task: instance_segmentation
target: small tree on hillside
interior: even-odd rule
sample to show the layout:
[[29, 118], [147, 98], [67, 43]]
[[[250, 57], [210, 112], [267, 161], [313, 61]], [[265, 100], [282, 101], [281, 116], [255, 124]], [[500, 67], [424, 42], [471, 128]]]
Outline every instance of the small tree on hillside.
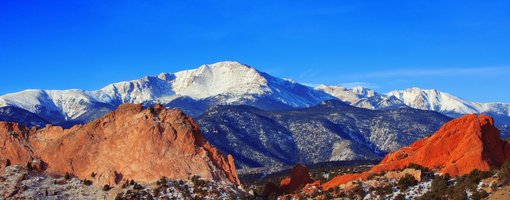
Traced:
[[500, 167], [499, 171], [498, 175], [499, 175], [501, 185], [502, 184], [506, 184], [510, 183], [510, 159], [503, 163], [504, 164]]

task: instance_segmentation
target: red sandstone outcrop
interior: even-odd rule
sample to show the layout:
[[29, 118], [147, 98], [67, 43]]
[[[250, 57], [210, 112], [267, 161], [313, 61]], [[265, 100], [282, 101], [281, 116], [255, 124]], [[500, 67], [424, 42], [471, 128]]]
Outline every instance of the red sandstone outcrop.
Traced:
[[[296, 191], [305, 186], [310, 185], [314, 183], [310, 176], [309, 171], [304, 165], [298, 164], [292, 168], [290, 176], [285, 178], [281, 180], [279, 187], [275, 183], [271, 182], [266, 183], [263, 194], [266, 198], [273, 194], [277, 196], [284, 194], [290, 194]], [[314, 186], [318, 185], [321, 181], [315, 182]]]
[[[176, 109], [170, 110], [158, 105], [153, 108], [145, 109], [140, 105], [124, 104], [115, 111], [107, 114], [99, 119], [84, 125], [78, 125], [66, 130], [57, 126], [48, 126], [39, 130], [33, 129], [29, 130], [14, 123], [0, 122], [0, 160], [5, 162], [8, 160], [13, 164], [25, 165], [35, 159], [40, 159], [45, 165], [47, 173], [61, 175], [68, 173], [83, 179], [93, 180], [95, 185], [118, 184], [125, 180], [135, 180], [141, 182], [153, 182], [164, 176], [169, 178], [188, 179], [195, 175], [212, 180], [220, 180], [240, 184], [232, 156], [225, 157], [219, 153], [217, 149], [208, 143], [202, 135], [199, 128], [189, 116]], [[1, 164], [0, 169], [5, 166]]]
[[304, 165], [298, 164], [292, 168], [290, 177], [287, 177], [282, 180], [279, 187], [281, 191], [285, 192], [286, 194], [290, 194], [306, 185], [306, 184], [313, 183], [313, 181], [310, 177], [309, 171]]
[[447, 173], [453, 176], [457, 176], [467, 174], [476, 169], [484, 171], [490, 170], [490, 166], [500, 166], [505, 160], [510, 158], [510, 145], [506, 142], [500, 139], [500, 132], [494, 125], [494, 121], [492, 117], [484, 115], [469, 114], [451, 121], [447, 123], [431, 136], [416, 142], [409, 146], [388, 154], [379, 164], [375, 166], [368, 172], [357, 174], [349, 174], [336, 177], [322, 186], [326, 189], [335, 187], [357, 179], [365, 179], [372, 174], [376, 173], [402, 169], [413, 163], [423, 166], [441, 173]]

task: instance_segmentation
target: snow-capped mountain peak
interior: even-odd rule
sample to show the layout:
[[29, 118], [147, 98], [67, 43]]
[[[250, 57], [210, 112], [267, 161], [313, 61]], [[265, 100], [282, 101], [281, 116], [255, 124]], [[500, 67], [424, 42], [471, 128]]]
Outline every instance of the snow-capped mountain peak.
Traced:
[[196, 99], [200, 99], [223, 94], [239, 95], [254, 94], [260, 95], [271, 90], [267, 86], [267, 80], [255, 69], [237, 62], [220, 62], [210, 65], [204, 65], [194, 70], [188, 70], [175, 73], [175, 78], [172, 82], [172, 87], [177, 95], [189, 96]]
[[371, 97], [376, 95], [376, 92], [374, 90], [366, 88], [362, 86], [356, 86], [352, 88], [352, 91], [358, 95], [364, 97]]
[[321, 90], [353, 106], [370, 109], [379, 109], [396, 108], [400, 107], [405, 106], [401, 101], [393, 97], [392, 97], [377, 93], [373, 90], [360, 86], [353, 87], [352, 89], [348, 89], [342, 86], [331, 86], [321, 85], [315, 88], [318, 90]]
[[315, 89], [323, 91], [342, 100], [342, 101], [353, 102], [357, 101], [361, 98], [358, 93], [352, 91], [342, 86], [334, 86], [320, 85], [316, 87], [315, 88]]
[[414, 108], [426, 110], [431, 110], [446, 113], [450, 112], [455, 113], [460, 113], [464, 114], [471, 113], [478, 113], [479, 104], [477, 105], [445, 92], [441, 92], [433, 89], [422, 89], [414, 87], [407, 89], [398, 91], [391, 91], [386, 95], [393, 96], [403, 101], [407, 105]]
[[203, 65], [197, 68], [173, 73], [162, 73], [157, 76], [147, 76], [137, 80], [114, 83], [95, 91], [71, 90], [29, 90], [5, 95], [0, 97], [0, 107], [7, 106], [19, 107], [39, 115], [52, 123], [58, 123], [71, 120], [88, 121], [114, 109], [119, 105], [125, 103], [162, 104], [172, 107], [179, 107], [193, 115], [197, 115], [214, 105], [236, 105], [241, 104], [250, 105], [264, 109], [281, 109], [306, 107], [316, 105], [321, 101], [335, 98], [323, 92], [295, 82], [274, 77], [238, 62], [226, 61], [207, 65]]
[[147, 76], [137, 80], [127, 81], [110, 84], [101, 89], [93, 91], [75, 90], [27, 90], [0, 96], [0, 107], [17, 107], [33, 113], [52, 123], [57, 123], [73, 121], [85, 122], [94, 119], [124, 103], [142, 103], [148, 105], [158, 103], [170, 107], [179, 107], [189, 114], [196, 116], [215, 105], [248, 105], [267, 110], [276, 110], [314, 106], [325, 100], [337, 98], [353, 106], [371, 109], [390, 109], [408, 106], [419, 109], [437, 111], [453, 117], [469, 113], [484, 113], [504, 117], [500, 120], [510, 125], [510, 103], [482, 103], [470, 102], [447, 93], [431, 89], [412, 88], [381, 94], [367, 88], [359, 86], [351, 89], [340, 86], [332, 86], [320, 85], [315, 89], [298, 83], [292, 80], [277, 78], [238, 62], [226, 61], [201, 66], [197, 68], [173, 73], [162, 73], [156, 76]]

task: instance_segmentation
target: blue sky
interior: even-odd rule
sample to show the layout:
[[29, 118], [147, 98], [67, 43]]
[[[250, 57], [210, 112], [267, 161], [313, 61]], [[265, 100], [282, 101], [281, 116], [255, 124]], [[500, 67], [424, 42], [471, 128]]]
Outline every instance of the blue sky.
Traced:
[[372, 87], [381, 92], [411, 87], [434, 88], [448, 92], [469, 100], [486, 102], [493, 101], [510, 102], [510, 1], [358, 1], [185, 1], [94, 1], [0, 1], [0, 94], [32, 88], [51, 89], [78, 88], [92, 90], [117, 81], [136, 79], [146, 75], [155, 75], [161, 72], [173, 72], [223, 60], [237, 60], [278, 77], [290, 78], [306, 84], [335, 84], [353, 85], [360, 84]]

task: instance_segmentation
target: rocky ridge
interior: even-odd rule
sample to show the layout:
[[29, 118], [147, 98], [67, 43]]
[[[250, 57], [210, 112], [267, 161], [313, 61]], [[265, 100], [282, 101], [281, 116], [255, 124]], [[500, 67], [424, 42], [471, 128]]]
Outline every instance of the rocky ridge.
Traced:
[[349, 182], [361, 179], [365, 179], [374, 174], [395, 170], [403, 169], [410, 165], [414, 164], [428, 168], [438, 172], [455, 176], [464, 175], [469, 173], [476, 169], [483, 171], [490, 170], [490, 167], [500, 165], [506, 160], [510, 158], [510, 145], [504, 141], [500, 139], [500, 132], [494, 125], [494, 121], [492, 117], [484, 115], [469, 114], [451, 121], [442, 126], [438, 131], [431, 136], [418, 141], [409, 146], [400, 149], [389, 154], [377, 165], [373, 167], [370, 171], [358, 174], [348, 174], [336, 177], [323, 185], [325, 189], [333, 188]]
[[42, 129], [30, 128], [10, 122], [0, 122], [0, 163], [0, 169], [4, 168], [7, 163], [14, 165], [25, 165], [29, 163], [37, 163], [34, 168], [44, 171], [48, 174], [60, 175], [69, 174], [78, 178], [92, 180], [95, 185], [116, 185], [126, 180], [134, 180], [144, 183], [152, 182], [164, 177], [187, 180], [192, 176], [197, 175], [208, 180], [222, 181], [240, 185], [232, 156], [225, 157], [219, 153], [217, 149], [207, 142], [192, 119], [181, 111], [176, 109], [169, 110], [160, 105], [145, 109], [139, 104], [124, 104], [114, 111], [96, 120], [84, 125], [78, 125], [68, 129], [49, 125]]
[[327, 161], [352, 160], [371, 160], [382, 159], [385, 154], [410, 144], [419, 139], [429, 135], [451, 119], [436, 112], [424, 111], [406, 107], [393, 110], [372, 110], [359, 108], [348, 105], [338, 100], [330, 100], [310, 108], [288, 111], [266, 111], [247, 106], [216, 106], [196, 119], [208, 141], [222, 151], [235, 156], [237, 167], [258, 167], [317, 163]]

